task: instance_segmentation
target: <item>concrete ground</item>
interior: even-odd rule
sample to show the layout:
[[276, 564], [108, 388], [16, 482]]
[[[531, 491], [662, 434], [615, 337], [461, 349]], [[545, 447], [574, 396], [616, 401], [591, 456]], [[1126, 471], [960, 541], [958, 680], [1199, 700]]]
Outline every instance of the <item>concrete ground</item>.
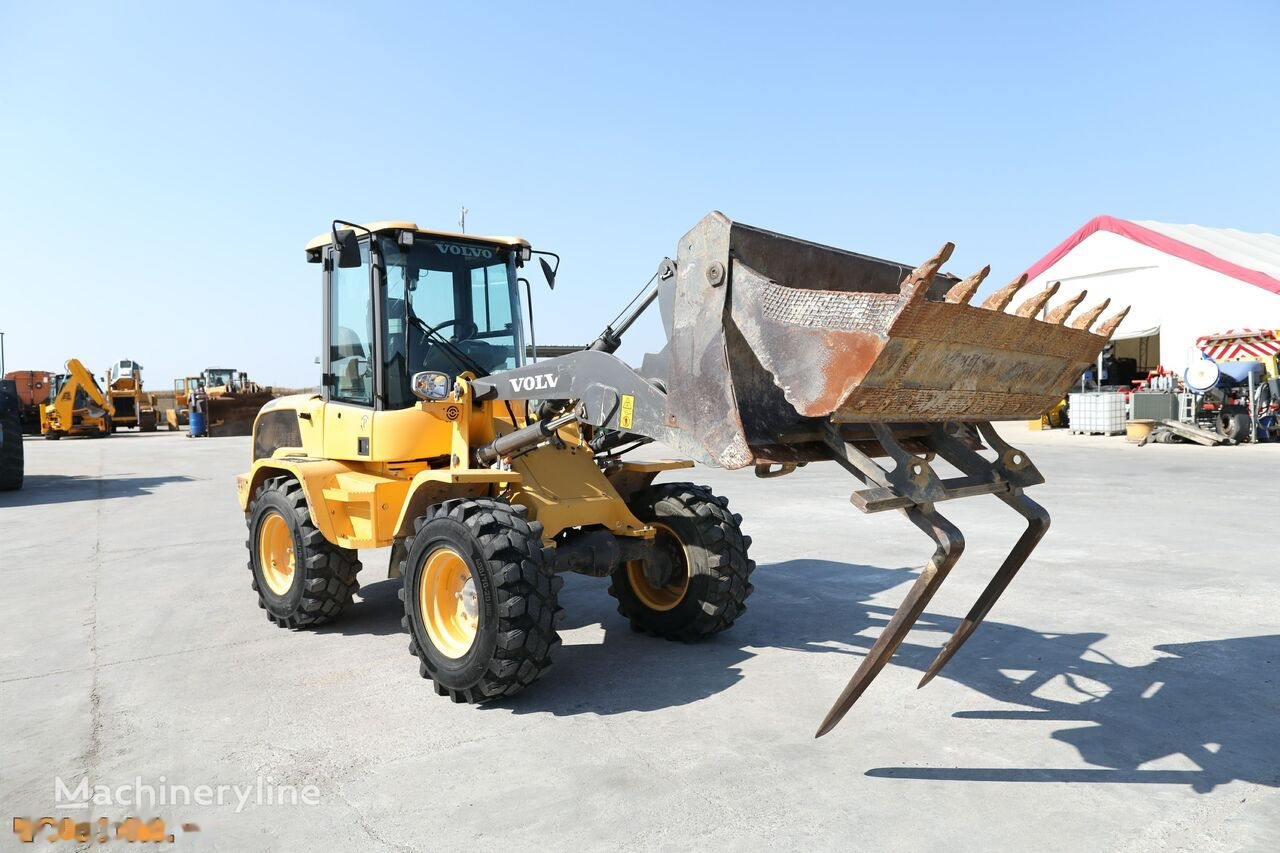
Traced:
[[[249, 440], [122, 434], [106, 440], [27, 441], [27, 488], [0, 496], [0, 625], [0, 803], [6, 816], [153, 817], [200, 826], [180, 843], [229, 850], [599, 849], [1130, 850], [1274, 850], [1280, 841], [1280, 579], [1275, 520], [1280, 497], [1280, 447], [1127, 446], [1122, 439], [1031, 433], [1015, 425], [1005, 432], [1030, 453], [1049, 481], [1031, 492], [1055, 517], [1049, 535], [983, 627], [938, 679], [919, 692], [914, 684], [1018, 534], [1018, 518], [991, 497], [943, 506], [967, 536], [967, 553], [897, 656], [834, 734], [814, 741], [813, 731], [931, 550], [927, 540], [896, 513], [862, 517], [847, 501], [855, 483], [831, 463], [778, 480], [758, 481], [749, 472], [695, 471], [691, 476], [728, 495], [754, 540], [755, 593], [739, 625], [705, 644], [687, 647], [631, 633], [600, 581], [570, 575], [561, 595], [568, 614], [555, 670], [516, 699], [487, 707], [456, 706], [436, 696], [407, 653], [394, 581], [385, 580], [386, 551], [365, 553], [364, 588], [341, 621], [315, 632], [292, 632], [268, 624], [252, 593], [232, 475], [247, 467]], [[139, 778], [150, 785], [316, 785], [320, 805], [101, 806], [74, 812], [55, 802], [55, 779], [118, 787]]]

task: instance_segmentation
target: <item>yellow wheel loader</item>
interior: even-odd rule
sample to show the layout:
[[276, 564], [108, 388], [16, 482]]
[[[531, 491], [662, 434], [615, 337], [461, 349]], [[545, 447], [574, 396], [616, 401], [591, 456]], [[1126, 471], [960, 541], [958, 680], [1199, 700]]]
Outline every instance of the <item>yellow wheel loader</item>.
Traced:
[[[208, 435], [212, 437], [242, 436], [251, 434], [253, 422], [259, 410], [274, 396], [270, 388], [265, 388], [250, 380], [246, 372], [225, 368], [206, 368], [196, 382], [204, 387], [206, 394], [206, 420]], [[190, 385], [182, 403], [189, 410], [190, 391], [194, 391], [195, 386]]]
[[[276, 398], [263, 407], [253, 426], [252, 467], [236, 483], [248, 526], [248, 565], [261, 608], [280, 627], [309, 628], [338, 617], [357, 587], [358, 549], [393, 546], [389, 575], [402, 577], [403, 621], [422, 675], [455, 701], [478, 702], [514, 694], [547, 672], [556, 649], [562, 572], [609, 578], [609, 591], [633, 626], [661, 637], [693, 642], [728, 628], [742, 615], [751, 587], [750, 540], [724, 498], [690, 482], [653, 482], [659, 473], [699, 463], [777, 477], [811, 462], [834, 460], [864, 485], [851, 499], [864, 513], [899, 509], [935, 543], [935, 554], [817, 732], [825, 733], [844, 715], [891, 656], [961, 553], [964, 538], [935, 508], [946, 499], [992, 494], [1026, 519], [1026, 531], [927, 675], [929, 680], [971, 634], [1048, 527], [1048, 515], [1022, 492], [1043, 480], [1024, 453], [1007, 445], [988, 422], [1039, 417], [1092, 361], [1123, 314], [1090, 331], [1106, 303], [1066, 323], [1080, 296], [1045, 311], [1054, 287], [1005, 312], [1025, 277], [997, 291], [978, 308], [968, 304], [988, 270], [962, 280], [939, 272], [952, 246], [916, 269], [747, 226], [712, 212], [684, 236], [639, 297], [585, 349], [538, 362], [524, 357], [533, 335], [520, 307], [521, 268], [536, 255], [551, 286], [560, 260], [520, 239], [429, 231], [409, 222], [334, 223], [305, 249], [324, 277], [324, 369], [321, 394]], [[615, 356], [622, 334], [656, 301], [669, 341], [635, 370]], [[683, 458], [664, 462], [628, 460], [628, 450], [658, 441]], [[949, 477], [934, 466], [941, 458], [959, 472]]]
[[96, 380], [78, 359], [67, 360], [65, 367], [67, 372], [53, 377], [50, 401], [43, 406], [41, 412], [41, 432], [47, 440], [57, 440], [65, 436], [106, 437], [113, 431], [113, 409], [111, 403], [103, 393]]
[[142, 365], [130, 359], [120, 359], [107, 369], [105, 395], [111, 405], [113, 414], [111, 427], [112, 431], [127, 427], [137, 427], [140, 432], [155, 432], [157, 425], [157, 413], [154, 396], [144, 391], [142, 383]]

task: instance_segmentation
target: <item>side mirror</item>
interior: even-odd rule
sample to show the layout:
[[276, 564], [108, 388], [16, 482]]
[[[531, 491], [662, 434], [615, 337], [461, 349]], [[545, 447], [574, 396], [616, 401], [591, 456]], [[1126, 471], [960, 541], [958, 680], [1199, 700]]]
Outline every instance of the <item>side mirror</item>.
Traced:
[[445, 399], [450, 393], [452, 384], [449, 376], [443, 372], [435, 371], [422, 371], [413, 375], [411, 383], [412, 392], [420, 399], [427, 401], [437, 401]]
[[351, 229], [342, 229], [334, 232], [334, 248], [337, 259], [337, 267], [342, 268], [355, 268], [361, 266], [360, 247], [355, 231]]
[[549, 288], [554, 289], [556, 272], [548, 262], [545, 257], [539, 257], [539, 261], [543, 272], [549, 286]]

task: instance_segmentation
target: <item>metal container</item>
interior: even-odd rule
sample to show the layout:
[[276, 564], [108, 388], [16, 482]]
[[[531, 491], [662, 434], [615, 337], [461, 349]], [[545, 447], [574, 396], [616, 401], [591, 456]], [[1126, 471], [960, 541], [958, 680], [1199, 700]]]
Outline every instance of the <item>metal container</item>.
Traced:
[[206, 414], [203, 412], [191, 411], [189, 414], [189, 435], [192, 437], [207, 437], [207, 425]]
[[1176, 419], [1178, 415], [1178, 402], [1176, 394], [1163, 392], [1135, 392], [1131, 397], [1131, 418], [1135, 420], [1151, 420], [1158, 421], [1166, 419]]
[[1118, 435], [1126, 432], [1124, 395], [1112, 392], [1082, 392], [1069, 394], [1070, 432], [1074, 434], [1091, 434]]
[[16, 384], [18, 399], [21, 406], [41, 405], [49, 401], [51, 385], [51, 373], [43, 371], [21, 370], [7, 372], [3, 378], [14, 380]]

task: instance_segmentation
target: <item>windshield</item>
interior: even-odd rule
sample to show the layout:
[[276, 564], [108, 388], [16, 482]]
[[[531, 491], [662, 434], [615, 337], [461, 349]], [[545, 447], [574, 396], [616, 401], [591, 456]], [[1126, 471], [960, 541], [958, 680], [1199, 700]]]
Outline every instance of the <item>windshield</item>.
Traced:
[[411, 248], [405, 249], [391, 236], [380, 237], [380, 250], [386, 269], [386, 307], [384, 315], [386, 398], [388, 407], [400, 408], [416, 402], [409, 387], [414, 372], [435, 370], [454, 375], [467, 371], [481, 375], [513, 368], [522, 363], [522, 343], [518, 321], [519, 313], [513, 254], [505, 247], [476, 243], [428, 240], [419, 235]]
[[222, 369], [210, 369], [206, 371], [206, 377], [205, 384], [209, 387], [224, 386], [229, 386], [234, 383], [235, 369], [226, 370]]

